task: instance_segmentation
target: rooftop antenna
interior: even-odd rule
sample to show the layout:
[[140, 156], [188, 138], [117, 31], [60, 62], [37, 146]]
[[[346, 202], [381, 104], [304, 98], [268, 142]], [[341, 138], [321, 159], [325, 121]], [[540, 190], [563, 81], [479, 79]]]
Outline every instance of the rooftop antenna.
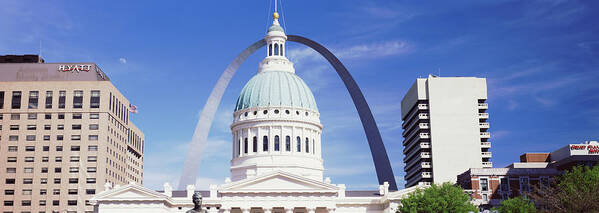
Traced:
[[39, 45], [39, 52], [38, 59], [38, 63], [42, 63], [42, 41], [40, 38]]

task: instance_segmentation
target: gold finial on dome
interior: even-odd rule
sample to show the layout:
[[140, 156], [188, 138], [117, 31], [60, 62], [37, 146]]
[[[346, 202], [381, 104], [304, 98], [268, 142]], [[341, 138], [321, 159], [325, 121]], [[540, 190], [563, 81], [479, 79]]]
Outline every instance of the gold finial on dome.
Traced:
[[278, 19], [279, 17], [279, 16], [278, 12], [274, 12], [273, 15], [273, 19]]

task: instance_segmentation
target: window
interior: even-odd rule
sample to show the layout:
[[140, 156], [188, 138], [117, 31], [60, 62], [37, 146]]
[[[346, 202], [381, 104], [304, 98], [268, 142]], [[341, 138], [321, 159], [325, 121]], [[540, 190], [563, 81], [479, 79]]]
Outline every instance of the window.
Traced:
[[5, 92], [4, 91], [0, 91], [0, 109], [3, 109], [4, 101], [4, 96]]
[[70, 167], [69, 169], [69, 173], [78, 173], [79, 171], [79, 167]]
[[71, 135], [71, 140], [76, 141], [82, 140], [81, 139], [81, 135]]
[[62, 169], [61, 167], [56, 167], [54, 171], [56, 173], [61, 173]]
[[24, 173], [33, 173], [33, 168], [29, 167], [25, 168], [24, 169]]
[[78, 178], [69, 178], [69, 184], [77, 184], [78, 182]]
[[51, 91], [46, 91], [45, 108], [47, 109], [51, 109], [52, 107], [52, 100], [53, 92]]
[[44, 116], [45, 119], [48, 120], [52, 118], [50, 117], [52, 117], [50, 113], [46, 113]]
[[274, 139], [274, 151], [280, 151], [280, 144], [279, 137], [277, 134]]
[[96, 178], [87, 178], [86, 181], [87, 184], [95, 184], [96, 182]]
[[36, 125], [27, 125], [27, 130], [36, 130]]
[[70, 158], [70, 162], [79, 162], [80, 161], [80, 157], [78, 156], [71, 156]]
[[61, 141], [64, 140], [64, 136], [62, 135], [57, 135], [56, 138], [57, 141]]
[[55, 157], [55, 162], [62, 162], [62, 157], [58, 156], [59, 157]]
[[248, 138], [244, 138], [244, 153], [247, 154], [248, 152]]
[[49, 141], [50, 139], [50, 135], [44, 135], [43, 138], [44, 141]]
[[9, 141], [18, 141], [18, 136], [16, 135], [10, 135], [9, 137]]
[[25, 157], [24, 160], [26, 162], [34, 162], [34, 157]]
[[309, 138], [306, 137], [305, 140], [305, 152], [308, 153], [309, 153], [309, 149], [310, 151], [309, 146]]
[[38, 102], [39, 92], [37, 91], [30, 91], [29, 94], [29, 100], [28, 109], [37, 109], [38, 107]]
[[27, 135], [26, 137], [26, 141], [35, 141], [36, 137], [35, 135]]
[[7, 162], [17, 162], [17, 157], [8, 157], [7, 160]]
[[502, 192], [509, 192], [509, 179], [507, 178], [501, 178], [500, 181], [500, 188]]
[[97, 168], [95, 167], [87, 167], [87, 172], [91, 173], [95, 173], [97, 170]]
[[20, 120], [20, 114], [11, 114], [11, 120]]
[[299, 136], [296, 138], [297, 152], [301, 152], [301, 140]]
[[97, 151], [98, 149], [97, 145], [91, 145], [93, 146], [88, 146], [88, 151]]
[[58, 119], [65, 119], [65, 117], [64, 113], [59, 113], [58, 115]]
[[257, 138], [255, 135], [253, 138], [253, 145], [252, 143], [253, 147], [253, 152], [257, 152]]
[[39, 202], [39, 206], [46, 206], [46, 200], [40, 200]]
[[47, 178], [41, 178], [40, 181], [41, 184], [47, 184]]
[[482, 195], [483, 201], [488, 201], [488, 195], [487, 194], [484, 194]]
[[44, 130], [51, 130], [51, 125], [44, 125]]
[[90, 104], [90, 108], [99, 108], [100, 104], [100, 91], [96, 90], [92, 90], [91, 93]]
[[72, 118], [73, 119], [82, 119], [82, 114], [80, 113], [73, 113]]
[[90, 119], [99, 119], [99, 114], [97, 113], [91, 113], [90, 115]]
[[268, 136], [263, 136], [263, 151], [268, 151], [269, 144], [268, 143]]
[[52, 201], [53, 205], [54, 206], [59, 206], [60, 203], [59, 200], [54, 200]]
[[17, 152], [18, 151], [18, 147], [16, 146], [9, 146], [8, 149], [9, 152]]
[[6, 195], [14, 195], [14, 190], [5, 190], [4, 193]]
[[28, 119], [31, 120], [36, 120], [37, 118], [37, 113], [29, 113], [28, 115]]
[[74, 93], [73, 104], [73, 108], [82, 108], [83, 96], [83, 91], [79, 90], [75, 90]]
[[97, 162], [97, 156], [88, 156], [87, 162]]
[[33, 184], [33, 179], [31, 178], [27, 178], [23, 179], [23, 184]]
[[69, 150], [74, 151], [80, 151], [80, 146], [71, 146], [71, 149]]
[[56, 146], [56, 151], [63, 151], [63, 146]]
[[73, 124], [72, 126], [72, 130], [81, 130], [81, 125], [79, 124]]
[[5, 179], [5, 184], [15, 184], [15, 182], [16, 182], [14, 178], [10, 179]]
[[76, 206], [77, 204], [77, 200], [68, 200], [68, 202], [67, 202], [69, 206]]
[[78, 190], [76, 189], [68, 189], [68, 194], [71, 195], [77, 195], [78, 194]]
[[16, 173], [16, 168], [7, 168], [6, 172], [9, 173]]
[[291, 148], [290, 140], [290, 136], [286, 136], [285, 141], [285, 148], [286, 146], [285, 150], [289, 152], [291, 150], [290, 146]]
[[64, 109], [65, 108], [66, 96], [66, 91], [59, 91], [59, 105], [58, 105], [60, 109]]
[[11, 108], [14, 109], [20, 109], [21, 107], [21, 91], [13, 91], [12, 93], [12, 97]]
[[97, 124], [90, 124], [89, 126], [89, 130], [98, 130], [99, 129], [99, 125]]
[[23, 195], [32, 195], [32, 190], [30, 189], [23, 189], [22, 192]]
[[55, 178], [54, 180], [54, 184], [60, 184], [61, 183], [61, 179], [59, 178]]
[[25, 150], [29, 152], [30, 151], [35, 151], [35, 146], [26, 146]]
[[14, 206], [14, 201], [10, 201], [6, 200], [4, 202], [4, 206]]
[[274, 55], [279, 55], [279, 45], [278, 44], [274, 44]]
[[47, 167], [43, 167], [42, 169], [41, 167], [41, 173], [48, 173], [48, 168]]
[[271, 56], [272, 56], [272, 54], [273, 44], [270, 44], [269, 47], [269, 51], [268, 55]]
[[86, 194], [90, 195], [94, 195], [95, 193], [95, 189], [86, 189]]
[[19, 130], [19, 125], [10, 125], [9, 129], [12, 130]]
[[529, 178], [527, 177], [520, 177], [520, 192], [528, 192], [529, 190]]
[[43, 151], [49, 151], [49, 146], [43, 146]]
[[97, 141], [98, 139], [98, 135], [89, 135], [88, 138], [88, 140], [93, 141]]
[[488, 183], [488, 179], [486, 178], [481, 178], [480, 181], [480, 187], [481, 191], [487, 191], [489, 190]]
[[48, 162], [49, 161], [49, 157], [42, 157], [42, 162]]

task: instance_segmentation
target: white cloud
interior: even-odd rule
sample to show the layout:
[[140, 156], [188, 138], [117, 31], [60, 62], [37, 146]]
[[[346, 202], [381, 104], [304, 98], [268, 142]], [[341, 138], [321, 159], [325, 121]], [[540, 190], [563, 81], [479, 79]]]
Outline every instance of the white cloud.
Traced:
[[128, 61], [124, 58], [119, 58], [119, 62], [122, 64], [126, 64], [127, 62]]
[[[413, 50], [413, 46], [406, 41], [392, 40], [393, 41], [388, 41], [365, 44], [360, 44], [338, 49], [332, 49], [331, 52], [341, 59], [347, 60], [350, 59], [367, 59], [397, 55], [408, 53]], [[301, 64], [307, 61], [314, 61], [320, 59], [324, 63], [324, 59], [315, 51], [308, 47], [304, 48], [296, 48], [289, 50], [287, 55], [295, 64]]]

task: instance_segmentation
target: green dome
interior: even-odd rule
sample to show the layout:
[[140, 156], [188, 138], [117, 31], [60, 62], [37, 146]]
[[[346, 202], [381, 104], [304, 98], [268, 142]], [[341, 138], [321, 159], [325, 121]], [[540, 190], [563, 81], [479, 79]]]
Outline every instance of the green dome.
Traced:
[[273, 25], [269, 27], [268, 32], [275, 31], [277, 31], [284, 32], [283, 28], [279, 25]]
[[235, 111], [253, 107], [295, 107], [311, 109], [311, 110], [318, 111], [314, 97], [311, 91], [302, 79], [293, 73], [284, 71], [264, 71], [251, 78], [242, 90], [236, 105]]

